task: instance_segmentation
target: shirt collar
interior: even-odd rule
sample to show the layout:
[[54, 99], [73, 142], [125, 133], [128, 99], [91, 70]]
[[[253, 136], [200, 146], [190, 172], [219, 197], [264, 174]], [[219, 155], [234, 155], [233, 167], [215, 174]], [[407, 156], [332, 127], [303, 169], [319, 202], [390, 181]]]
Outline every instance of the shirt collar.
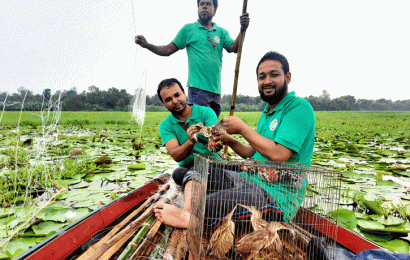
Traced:
[[[216, 23], [212, 22], [212, 26], [209, 30], [210, 31], [216, 31], [216, 27], [217, 27]], [[196, 23], [197, 23], [198, 27], [202, 29], [208, 30], [208, 29], [203, 26], [199, 21], [199, 18]]]
[[185, 124], [187, 124], [191, 121], [198, 118], [198, 106], [196, 104], [188, 103], [187, 104], [187, 105], [191, 105], [192, 108], [191, 115], [186, 122], [182, 121], [177, 118], [171, 113], [170, 118], [171, 123], [175, 124], [179, 124], [181, 122]]
[[263, 111], [263, 113], [265, 113], [269, 115], [273, 114], [275, 112], [282, 110], [287, 102], [291, 99], [295, 97], [295, 92], [293, 91], [289, 93], [276, 105], [276, 106], [270, 113], [269, 110], [269, 104], [266, 105]]

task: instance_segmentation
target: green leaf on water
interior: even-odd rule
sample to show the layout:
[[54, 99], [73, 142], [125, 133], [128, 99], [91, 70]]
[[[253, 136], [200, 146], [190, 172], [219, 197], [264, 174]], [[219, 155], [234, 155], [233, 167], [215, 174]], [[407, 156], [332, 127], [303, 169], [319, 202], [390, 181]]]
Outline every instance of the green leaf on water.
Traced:
[[361, 234], [363, 234], [366, 238], [376, 242], [383, 242], [391, 240], [393, 236], [390, 234], [374, 234], [368, 233], [364, 231], [362, 231]]
[[69, 224], [65, 223], [59, 223], [52, 221], [45, 221], [47, 222], [42, 222], [38, 224], [32, 226], [32, 228], [35, 234], [38, 234], [47, 235], [51, 232], [56, 232]]
[[367, 220], [370, 219], [370, 216], [366, 214], [357, 212], [355, 212], [355, 215], [357, 219]]
[[332, 218], [337, 220], [338, 224], [339, 224], [349, 229], [353, 229], [356, 228], [357, 224], [358, 223], [354, 212], [350, 210], [342, 208], [335, 211], [329, 212], [328, 216], [329, 216]]
[[410, 248], [408, 242], [405, 241], [400, 239], [396, 239], [394, 240], [383, 242], [379, 242], [380, 245], [394, 252], [399, 253], [408, 253], [410, 252]]
[[133, 171], [142, 170], [146, 169], [146, 165], [143, 163], [136, 163], [138, 164], [129, 165], [127, 168], [128, 170]]
[[375, 215], [371, 215], [370, 217], [371, 219], [380, 223], [386, 226], [395, 226], [400, 225], [406, 222], [402, 219], [391, 215], [389, 215], [386, 219], [385, 216]]
[[369, 220], [357, 220], [357, 222], [358, 226], [364, 230], [382, 230], [386, 227], [384, 225], [375, 221]]

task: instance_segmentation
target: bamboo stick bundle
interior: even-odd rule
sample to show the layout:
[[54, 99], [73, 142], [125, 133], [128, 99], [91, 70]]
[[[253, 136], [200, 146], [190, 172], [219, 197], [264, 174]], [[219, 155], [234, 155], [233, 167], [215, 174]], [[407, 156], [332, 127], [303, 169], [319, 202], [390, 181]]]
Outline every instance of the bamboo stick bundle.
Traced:
[[131, 232], [131, 236], [133, 232], [137, 228], [143, 223], [152, 215], [153, 211], [153, 205], [152, 205], [136, 219], [123, 229], [120, 232], [104, 243], [90, 255], [85, 259], [90, 260], [92, 260], [97, 259], [113, 246], [125, 236]]
[[122, 253], [117, 259], [120, 260], [125, 260], [130, 259], [130, 257], [134, 251], [138, 246], [141, 242], [149, 230], [149, 229], [155, 220], [156, 220], [154, 215], [151, 215], [142, 226], [136, 235], [128, 245], [124, 251]]
[[170, 236], [174, 228], [170, 226], [166, 226], [165, 229], [165, 230], [162, 235], [162, 237], [158, 244], [152, 253], [150, 257], [151, 260], [158, 259], [160, 259], [163, 254], [170, 239]]
[[[163, 234], [160, 230], [154, 237], [152, 241], [147, 247], [142, 256], [142, 257], [146, 259], [150, 259], [150, 256], [151, 254], [158, 245], [163, 235]], [[155, 259], [160, 259], [158, 258], [157, 258]]]
[[178, 245], [176, 251], [175, 256], [175, 260], [180, 260], [185, 259], [186, 254], [188, 250], [187, 235], [187, 229], [184, 229], [181, 234]]
[[178, 242], [181, 236], [182, 230], [177, 228], [172, 232], [170, 240], [163, 256], [163, 259], [174, 259], [175, 253], [177, 248]]
[[148, 199], [139, 207], [122, 221], [118, 224], [105, 236], [96, 243], [88, 248], [81, 256], [76, 259], [79, 260], [83, 260], [85, 259], [96, 250], [100, 247], [107, 241], [113, 237], [116, 234], [133, 219], [139, 215], [144, 209], [159, 199], [162, 194], [168, 190], [170, 186], [169, 184], [164, 184], [159, 190], [159, 191], [154, 194]]
[[156, 220], [155, 219], [155, 223], [152, 226], [152, 227], [144, 239], [140, 244], [133, 254], [131, 256], [129, 259], [133, 260], [134, 259], [139, 259], [148, 247], [149, 246], [152, 244], [153, 240], [159, 229], [162, 223], [160, 221]]

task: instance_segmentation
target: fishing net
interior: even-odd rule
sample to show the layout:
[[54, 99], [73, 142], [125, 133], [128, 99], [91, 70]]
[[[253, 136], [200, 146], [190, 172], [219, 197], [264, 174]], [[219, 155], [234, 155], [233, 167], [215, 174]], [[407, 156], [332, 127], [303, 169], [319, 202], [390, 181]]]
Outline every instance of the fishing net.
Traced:
[[[329, 212], [337, 212], [339, 205], [341, 182], [340, 173], [331, 170], [294, 163], [277, 163], [262, 161], [217, 161], [212, 158], [197, 156], [195, 160], [195, 173], [193, 178], [192, 201], [191, 205], [192, 213], [187, 235], [189, 253], [195, 259], [219, 259], [226, 256], [236, 259], [248, 259], [252, 257], [259, 259], [332, 259], [337, 234], [334, 221], [329, 221], [325, 218]], [[325, 239], [324, 245], [321, 252], [315, 247], [319, 238]], [[263, 233], [268, 240], [258, 240]], [[229, 233], [234, 234], [231, 238]]]

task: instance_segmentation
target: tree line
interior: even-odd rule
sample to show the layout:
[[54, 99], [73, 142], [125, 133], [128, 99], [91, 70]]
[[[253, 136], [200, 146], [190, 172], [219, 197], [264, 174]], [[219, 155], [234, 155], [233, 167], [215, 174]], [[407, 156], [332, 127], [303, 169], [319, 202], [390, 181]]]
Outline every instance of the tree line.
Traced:
[[[107, 90], [101, 90], [95, 86], [90, 86], [87, 91], [77, 92], [76, 87], [66, 91], [57, 91], [53, 93], [47, 88], [40, 94], [34, 94], [33, 92], [22, 87], [18, 89], [17, 93], [9, 94], [5, 92], [0, 93], [0, 107], [7, 111], [40, 111], [46, 109], [51, 104], [60, 106], [62, 111], [129, 111], [132, 106], [134, 97], [124, 89], [110, 88]], [[353, 96], [349, 95], [331, 99], [331, 96], [325, 89], [320, 96], [309, 96], [304, 98], [310, 102], [315, 111], [410, 111], [410, 99], [393, 101], [384, 99], [373, 100], [363, 99], [357, 99]], [[259, 96], [254, 97], [242, 95], [236, 95], [235, 111], [240, 111], [244, 112], [253, 111], [262, 111], [266, 104], [261, 100]], [[156, 93], [154, 96], [146, 95], [146, 111], [166, 111]], [[232, 95], [223, 95], [221, 101], [222, 107], [222, 111], [230, 111]]]

